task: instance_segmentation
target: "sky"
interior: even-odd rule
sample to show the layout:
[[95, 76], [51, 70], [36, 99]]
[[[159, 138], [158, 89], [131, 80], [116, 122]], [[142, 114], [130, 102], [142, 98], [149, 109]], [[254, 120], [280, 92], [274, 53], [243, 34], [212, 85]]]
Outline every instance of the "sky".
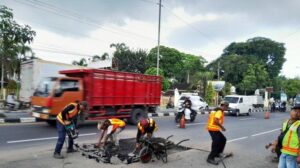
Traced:
[[[157, 45], [158, 19], [158, 0], [0, 0], [0, 4], [13, 9], [14, 17], [17, 23], [30, 25], [37, 34], [31, 46], [37, 57], [51, 61], [67, 63], [84, 58], [88, 59], [94, 55], [101, 55], [107, 51], [111, 56], [113, 50], [109, 44], [123, 42], [132, 49], [142, 48], [148, 51]], [[183, 52], [203, 56], [209, 63], [221, 55], [224, 48], [233, 42], [243, 42], [250, 38], [260, 36], [284, 43], [287, 50], [285, 55], [286, 61], [280, 74], [291, 78], [300, 76], [300, 68], [298, 54], [300, 50], [300, 0], [191, 0], [162, 0], [161, 29], [161, 45], [175, 48]]]

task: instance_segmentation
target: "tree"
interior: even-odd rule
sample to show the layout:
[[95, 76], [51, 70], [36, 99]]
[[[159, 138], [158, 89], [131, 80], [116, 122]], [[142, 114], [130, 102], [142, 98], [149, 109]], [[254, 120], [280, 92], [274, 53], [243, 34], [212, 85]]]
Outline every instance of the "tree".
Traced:
[[192, 83], [192, 86], [196, 86], [197, 89], [199, 93], [202, 97], [205, 97], [206, 94], [207, 84], [209, 80], [212, 80], [214, 75], [213, 72], [205, 71], [203, 72], [198, 72], [194, 75]]
[[249, 39], [245, 42], [241, 42], [237, 43], [233, 42], [227, 47], [224, 50], [222, 57], [224, 57], [232, 55], [236, 55], [244, 57], [254, 57], [264, 65], [271, 79], [277, 77], [280, 72], [285, 61], [284, 55], [286, 50], [283, 43], [280, 43], [267, 38], [261, 37], [255, 37], [250, 39]]
[[92, 58], [91, 62], [96, 62], [100, 60], [102, 60], [102, 58], [100, 56], [96, 55], [95, 54]]
[[213, 105], [214, 101], [215, 91], [214, 90], [211, 82], [209, 82], [209, 84], [207, 86], [206, 91], [207, 89], [205, 96], [205, 101], [207, 102], [209, 106]]
[[84, 58], [83, 58], [78, 61], [73, 61], [72, 64], [74, 65], [81, 66], [85, 66], [86, 68], [87, 64], [87, 60]]
[[[189, 54], [183, 53], [173, 48], [171, 48], [164, 46], [160, 46], [160, 69], [163, 69], [167, 78], [174, 78], [181, 83], [185, 82], [188, 76], [204, 69], [204, 63], [207, 61], [202, 57]], [[148, 55], [147, 60], [147, 64], [148, 68], [151, 67], [156, 67], [157, 63], [157, 47], [151, 49]]]
[[[161, 76], [163, 78], [162, 83], [162, 89], [163, 91], [167, 91], [169, 89], [170, 85], [170, 83], [167, 78], [164, 77], [164, 73], [162, 69], [159, 69], [159, 76]], [[157, 71], [157, 68], [153, 67], [148, 69], [147, 69], [145, 73], [147, 75], [156, 75]]]
[[1, 74], [6, 74], [7, 76], [2, 75], [5, 78], [11, 78], [16, 72], [19, 77], [20, 69], [19, 71], [20, 61], [18, 58], [19, 54], [24, 56], [25, 52], [29, 50], [29, 47], [25, 44], [30, 44], [33, 40], [35, 35], [36, 35], [35, 31], [32, 30], [30, 26], [27, 25], [23, 26], [20, 25], [14, 20], [12, 10], [8, 8], [5, 6], [0, 6], [0, 19], [1, 17], [0, 24], [0, 49], [1, 63], [3, 67], [2, 69], [1, 67]]
[[294, 97], [298, 94], [300, 93], [300, 79], [298, 78], [294, 78], [296, 79], [290, 79], [283, 81], [283, 86], [282, 88], [289, 97]]
[[115, 50], [113, 54], [113, 63], [117, 70], [122, 71], [138, 73], [144, 73], [147, 68], [146, 63], [147, 52], [146, 51], [142, 49], [134, 50], [130, 49], [123, 43], [119, 43], [115, 44], [111, 44], [110, 46], [114, 48], [115, 48]]
[[240, 88], [243, 88], [245, 95], [247, 91], [253, 92], [257, 89], [261, 89], [266, 87], [269, 82], [269, 78], [268, 74], [263, 65], [257, 64], [253, 64], [255, 65], [250, 64], [245, 74], [244, 73], [244, 78], [241, 84]]
[[219, 70], [224, 72], [220, 79], [230, 83], [234, 85], [237, 85], [243, 80], [244, 76], [244, 75], [247, 70], [248, 65], [251, 64], [259, 63], [259, 62], [256, 58], [252, 57], [243, 57], [236, 55], [230, 55], [228, 56], [219, 58], [208, 65], [207, 65], [206, 69], [210, 71], [214, 72], [214, 79], [217, 79], [218, 69], [218, 62], [220, 66], [219, 69]]

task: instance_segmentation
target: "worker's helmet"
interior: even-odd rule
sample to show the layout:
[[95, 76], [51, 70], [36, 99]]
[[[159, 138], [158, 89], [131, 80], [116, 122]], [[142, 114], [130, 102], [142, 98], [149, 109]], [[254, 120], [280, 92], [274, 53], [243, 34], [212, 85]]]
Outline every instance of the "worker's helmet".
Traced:
[[226, 105], [224, 106], [229, 106], [229, 103], [226, 101], [221, 101], [220, 106]]
[[141, 119], [140, 120], [140, 125], [144, 128], [146, 128], [147, 127], [149, 123], [148, 119], [143, 118]]

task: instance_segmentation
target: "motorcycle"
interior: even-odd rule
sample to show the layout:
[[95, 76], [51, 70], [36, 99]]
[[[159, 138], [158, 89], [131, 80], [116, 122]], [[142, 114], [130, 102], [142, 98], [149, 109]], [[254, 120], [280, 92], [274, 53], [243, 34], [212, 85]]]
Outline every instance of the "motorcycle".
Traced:
[[179, 123], [181, 118], [182, 118], [182, 114], [183, 115], [185, 116], [185, 120], [192, 122], [194, 122], [196, 118], [197, 112], [191, 108], [186, 108], [184, 104], [181, 104], [179, 107], [178, 111], [175, 117], [175, 122], [178, 123]]
[[15, 110], [15, 104], [11, 103], [5, 102], [5, 107], [4, 105], [5, 109], [6, 109], [10, 111], [11, 111]]

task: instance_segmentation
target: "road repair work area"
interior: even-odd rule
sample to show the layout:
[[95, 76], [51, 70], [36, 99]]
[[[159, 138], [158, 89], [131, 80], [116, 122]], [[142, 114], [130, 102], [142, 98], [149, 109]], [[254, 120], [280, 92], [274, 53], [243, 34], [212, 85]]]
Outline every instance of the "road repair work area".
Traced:
[[[264, 113], [254, 113], [249, 116], [225, 116], [227, 131], [223, 133], [227, 136], [227, 142], [225, 152], [232, 152], [234, 156], [225, 159], [217, 166], [207, 163], [206, 160], [211, 149], [211, 139], [205, 127], [208, 115], [202, 115], [198, 117], [194, 123], [186, 123], [185, 129], [180, 129], [174, 122], [174, 116], [154, 118], [156, 122], [159, 126], [159, 130], [156, 132], [155, 137], [161, 137], [166, 139], [169, 135], [175, 135], [169, 139], [175, 144], [185, 139], [191, 139], [180, 144], [181, 148], [179, 150], [167, 149], [167, 164], [162, 159], [158, 160], [154, 154], [148, 164], [133, 160], [129, 165], [127, 159], [121, 160], [116, 156], [110, 158], [110, 163], [99, 162], [94, 158], [89, 159], [88, 156], [83, 156], [81, 151], [73, 153], [66, 153], [66, 145], [64, 145], [62, 152], [64, 159], [55, 159], [52, 157], [57, 137], [56, 129], [44, 123], [4, 124], [0, 124], [0, 131], [2, 135], [0, 138], [0, 168], [15, 168], [19, 167], [26, 168], [58, 168], [107, 167], [194, 167], [241, 168], [272, 168], [277, 167], [277, 163], [272, 161], [276, 155], [265, 149], [265, 145], [272, 141], [278, 136], [280, 128], [280, 123], [290, 116], [288, 113], [271, 113], [269, 120], [264, 119]], [[87, 123], [79, 129], [80, 133], [76, 143], [82, 147], [85, 145], [93, 144], [97, 141], [99, 134], [95, 123]], [[127, 154], [133, 152], [136, 133], [136, 126], [128, 125], [124, 131], [120, 135], [120, 148]]]

